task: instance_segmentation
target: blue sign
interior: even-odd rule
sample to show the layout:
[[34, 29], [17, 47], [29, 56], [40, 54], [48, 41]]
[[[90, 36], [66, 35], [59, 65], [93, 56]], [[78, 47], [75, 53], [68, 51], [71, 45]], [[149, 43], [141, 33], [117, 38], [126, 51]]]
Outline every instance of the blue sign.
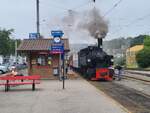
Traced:
[[50, 32], [52, 33], [51, 34], [53, 37], [53, 44], [52, 44], [50, 49], [50, 53], [55, 54], [60, 54], [64, 53], [64, 45], [61, 40], [61, 38], [63, 35], [64, 34], [63, 31], [59, 30], [54, 30]]
[[58, 30], [53, 30], [52, 32], [51, 30], [51, 35], [54, 37], [62, 37], [64, 33], [62, 32], [64, 31]]
[[39, 35], [38, 33], [29, 33], [29, 39], [36, 39], [40, 36]]
[[64, 53], [64, 45], [62, 44], [52, 44], [51, 48], [50, 49], [50, 53], [55, 54], [60, 54]]
[[57, 45], [53, 45], [51, 48], [52, 51], [58, 51], [56, 50], [63, 51], [64, 50], [64, 46], [60, 45], [59, 46]]

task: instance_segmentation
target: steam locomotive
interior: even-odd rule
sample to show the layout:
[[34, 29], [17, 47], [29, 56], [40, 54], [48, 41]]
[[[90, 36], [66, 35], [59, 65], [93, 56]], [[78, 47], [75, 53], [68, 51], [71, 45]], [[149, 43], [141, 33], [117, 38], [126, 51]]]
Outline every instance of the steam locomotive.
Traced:
[[80, 67], [78, 67], [81, 74], [86, 78], [92, 80], [98, 80], [102, 79], [107, 80], [112, 80], [113, 78], [113, 69], [109, 68], [113, 65], [113, 56], [109, 55], [105, 52], [103, 51], [102, 46], [102, 39], [98, 39], [98, 46], [88, 46], [87, 48], [81, 49], [78, 53], [78, 66]]

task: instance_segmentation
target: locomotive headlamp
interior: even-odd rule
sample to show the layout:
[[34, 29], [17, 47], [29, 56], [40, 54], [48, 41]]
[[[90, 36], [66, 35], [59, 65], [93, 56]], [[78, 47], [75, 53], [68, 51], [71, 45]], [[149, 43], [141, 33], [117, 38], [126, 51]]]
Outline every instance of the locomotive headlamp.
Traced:
[[114, 59], [111, 59], [111, 62], [114, 62]]
[[91, 59], [87, 59], [87, 62], [91, 62]]

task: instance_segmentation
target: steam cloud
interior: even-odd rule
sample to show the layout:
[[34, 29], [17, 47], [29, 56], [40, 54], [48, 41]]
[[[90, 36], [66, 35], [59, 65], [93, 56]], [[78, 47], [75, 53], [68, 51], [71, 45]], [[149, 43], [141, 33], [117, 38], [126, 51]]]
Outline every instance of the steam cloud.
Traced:
[[76, 12], [73, 10], [68, 10], [68, 15], [63, 18], [62, 21], [63, 22], [67, 24], [69, 26], [75, 25], [74, 24], [76, 21], [77, 16], [77, 12]]
[[88, 31], [92, 37], [97, 38], [95, 39], [100, 38], [105, 38], [106, 34], [107, 36], [108, 30], [108, 22], [106, 22], [102, 16], [100, 14], [98, 9], [94, 8], [88, 12], [86, 16], [86, 19], [82, 20], [79, 24], [79, 27]]
[[53, 22], [51, 19], [51, 25], [49, 25], [51, 28], [52, 29], [56, 28], [63, 29], [64, 33], [65, 33], [66, 37], [68, 37], [72, 40], [69, 40], [73, 43], [96, 43], [97, 40], [93, 39], [96, 38], [105, 38], [106, 34], [107, 36], [108, 28], [108, 22], [104, 20], [104, 18], [100, 15], [100, 11], [98, 9], [94, 8], [81, 12], [79, 12], [72, 10], [68, 10], [67, 15], [62, 18], [58, 18], [60, 17], [54, 18]]

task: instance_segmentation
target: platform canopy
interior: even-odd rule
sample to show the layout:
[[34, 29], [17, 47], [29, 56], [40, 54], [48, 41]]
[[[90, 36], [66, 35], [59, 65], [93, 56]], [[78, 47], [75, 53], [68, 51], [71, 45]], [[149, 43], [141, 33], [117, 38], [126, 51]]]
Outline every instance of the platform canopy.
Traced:
[[[50, 48], [53, 43], [53, 38], [48, 38], [50, 39], [24, 39], [21, 43], [17, 50], [17, 51], [22, 53], [34, 51], [50, 51]], [[64, 48], [65, 52], [69, 52], [70, 50], [69, 46], [69, 42], [68, 39], [63, 38], [62, 41], [63, 44], [64, 42]]]

